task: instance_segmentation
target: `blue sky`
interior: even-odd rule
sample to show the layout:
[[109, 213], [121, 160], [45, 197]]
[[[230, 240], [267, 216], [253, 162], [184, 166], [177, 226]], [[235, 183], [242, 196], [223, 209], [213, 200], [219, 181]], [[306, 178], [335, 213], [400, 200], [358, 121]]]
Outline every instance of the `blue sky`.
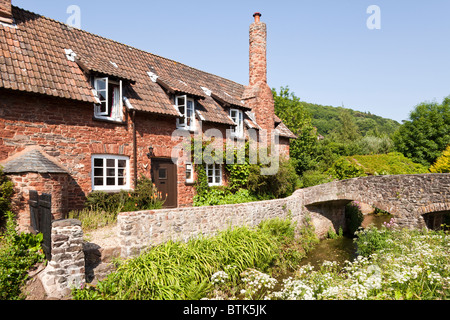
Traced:
[[[413, 0], [281, 0], [275, 1], [257, 0], [235, 0], [219, 1], [193, 0], [152, 1], [130, 0], [126, 1], [86, 0], [12, 0], [14, 5], [66, 23], [70, 15], [66, 12], [69, 5], [78, 5], [81, 10], [81, 27], [85, 30], [244, 84], [248, 84], [248, 30], [254, 12], [262, 12], [262, 20], [268, 24], [268, 81], [270, 86], [278, 89], [282, 86], [287, 86], [304, 101], [326, 105], [341, 106], [368, 112], [399, 121], [406, 120], [415, 106], [424, 101], [441, 101], [450, 94], [450, 0], [417, 1]], [[366, 22], [371, 15], [366, 12], [369, 5], [377, 5], [381, 10], [381, 30], [368, 30]]]

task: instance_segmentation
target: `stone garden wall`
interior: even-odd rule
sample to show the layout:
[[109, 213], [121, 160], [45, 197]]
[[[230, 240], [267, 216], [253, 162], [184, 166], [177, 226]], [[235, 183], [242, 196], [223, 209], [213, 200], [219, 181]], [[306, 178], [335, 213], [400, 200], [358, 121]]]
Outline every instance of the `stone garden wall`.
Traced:
[[43, 286], [49, 298], [60, 299], [70, 295], [72, 288], [79, 288], [85, 284], [85, 257], [83, 249], [83, 232], [81, 226], [81, 222], [76, 220], [59, 220], [52, 223], [52, 258], [43, 272], [39, 275]]
[[213, 235], [230, 227], [238, 227], [242, 226], [255, 227], [263, 221], [275, 218], [286, 218], [290, 215], [294, 222], [302, 222], [300, 197], [296, 194], [286, 199], [231, 205], [227, 205], [212, 207], [203, 207], [168, 209], [127, 213], [121, 213], [118, 218], [119, 232], [118, 236], [120, 241], [121, 253], [122, 258], [127, 258], [138, 255], [145, 249], [171, 240], [176, 241], [186, 241], [201, 235]]

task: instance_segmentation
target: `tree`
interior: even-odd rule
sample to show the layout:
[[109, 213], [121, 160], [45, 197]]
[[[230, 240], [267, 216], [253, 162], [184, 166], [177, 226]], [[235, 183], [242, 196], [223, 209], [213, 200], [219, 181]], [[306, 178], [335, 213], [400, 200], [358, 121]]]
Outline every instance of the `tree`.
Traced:
[[442, 104], [432, 103], [421, 103], [410, 113], [410, 120], [404, 122], [404, 123], [394, 135], [393, 139], [396, 150], [402, 153], [407, 157], [418, 163], [428, 166], [435, 162], [450, 142], [450, 96], [445, 98]]
[[353, 142], [357, 140], [361, 137], [358, 126], [357, 126], [354, 118], [347, 109], [341, 109], [339, 113], [339, 123], [338, 127], [333, 131], [337, 141], [345, 143]]
[[450, 145], [449, 145], [442, 155], [432, 167], [431, 165], [430, 172], [435, 173], [450, 173]]
[[275, 105], [275, 111], [278, 116], [283, 122], [297, 137], [297, 139], [291, 141], [290, 150], [290, 155], [295, 164], [296, 170], [299, 175], [308, 170], [315, 164], [315, 160], [318, 141], [316, 128], [313, 127], [311, 117], [302, 104], [299, 98], [293, 93], [289, 92], [289, 87], [280, 87], [279, 95], [274, 88], [273, 90]]

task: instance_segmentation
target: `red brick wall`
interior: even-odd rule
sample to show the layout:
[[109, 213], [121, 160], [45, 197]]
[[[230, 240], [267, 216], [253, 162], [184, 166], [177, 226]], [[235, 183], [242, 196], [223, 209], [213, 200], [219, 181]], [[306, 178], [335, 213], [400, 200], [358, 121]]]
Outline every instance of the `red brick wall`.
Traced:
[[31, 221], [30, 212], [28, 204], [30, 190], [35, 190], [39, 192], [39, 194], [46, 193], [52, 194], [52, 210], [53, 218], [56, 220], [66, 217], [68, 210], [68, 203], [69, 201], [67, 188], [70, 177], [66, 174], [49, 174], [26, 173], [20, 174], [10, 175], [10, 179], [13, 181], [15, 188], [15, 193], [13, 199], [13, 211], [17, 213], [17, 221], [21, 231], [27, 231], [27, 227], [31, 225]]
[[[59, 161], [70, 173], [68, 184], [68, 210], [82, 208], [86, 195], [91, 192], [91, 154], [104, 154], [125, 155], [130, 157], [130, 165], [131, 177], [134, 178], [133, 157], [133, 136], [132, 123], [127, 116], [125, 125], [111, 123], [93, 120], [93, 108], [91, 104], [37, 95], [27, 94], [0, 89], [0, 163], [29, 146], [40, 146], [45, 152]], [[149, 146], [154, 146], [155, 156], [171, 158], [172, 148], [178, 143], [171, 141], [172, 132], [176, 129], [176, 122], [174, 118], [137, 113], [136, 117], [138, 177], [141, 173], [150, 177], [151, 163], [147, 156]], [[184, 165], [179, 165], [178, 170], [178, 193], [180, 206], [191, 204], [194, 191], [193, 186], [185, 185], [185, 176]]]

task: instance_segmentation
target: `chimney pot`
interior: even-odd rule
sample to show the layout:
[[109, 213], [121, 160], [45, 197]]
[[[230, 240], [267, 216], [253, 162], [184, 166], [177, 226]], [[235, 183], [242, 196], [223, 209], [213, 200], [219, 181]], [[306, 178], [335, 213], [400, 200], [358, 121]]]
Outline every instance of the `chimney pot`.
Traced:
[[257, 12], [252, 16], [255, 18], [255, 22], [258, 23], [260, 22], [260, 17], [261, 19], [262, 14], [258, 12]]
[[12, 8], [11, 0], [0, 0], [0, 22], [8, 23], [9, 24], [13, 23]]

